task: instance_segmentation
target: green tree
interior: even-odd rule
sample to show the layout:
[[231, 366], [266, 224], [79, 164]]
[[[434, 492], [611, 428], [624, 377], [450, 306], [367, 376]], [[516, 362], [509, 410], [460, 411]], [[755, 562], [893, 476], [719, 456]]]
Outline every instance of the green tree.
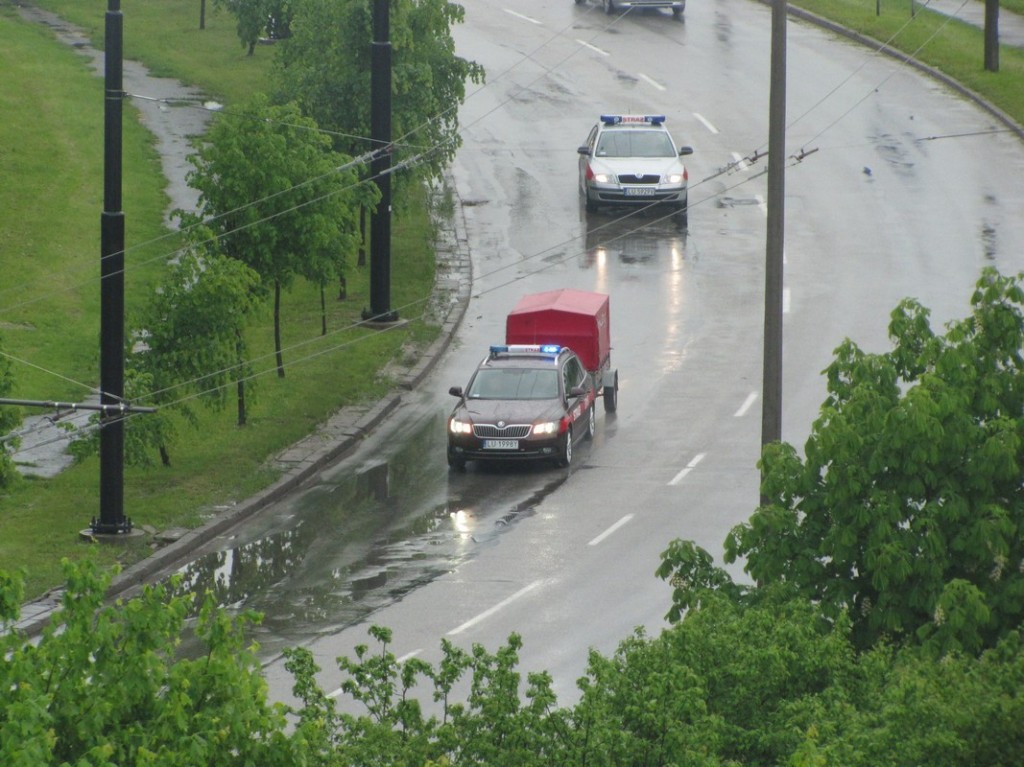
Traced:
[[256, 45], [264, 35], [273, 40], [286, 38], [290, 34], [291, 12], [289, 0], [214, 0], [214, 7], [226, 9], [237, 18], [237, 33], [242, 46], [247, 48], [248, 55], [253, 55]]
[[324, 262], [318, 274], [331, 270], [340, 275], [347, 260], [358, 248], [358, 212], [362, 205], [375, 205], [380, 195], [373, 186], [359, 183], [356, 167], [346, 156], [330, 151], [331, 141], [311, 119], [301, 116], [296, 105], [269, 106], [262, 95], [241, 111], [223, 115], [208, 129], [203, 146], [190, 159], [195, 168], [189, 174], [189, 183], [200, 192], [200, 211], [206, 225], [215, 233], [222, 252], [245, 263], [260, 275], [264, 290], [273, 294], [274, 330], [278, 375], [284, 377], [280, 310], [282, 289], [290, 284], [295, 275], [307, 272], [310, 259]]
[[[219, 255], [205, 228], [197, 226], [189, 230], [195, 242], [178, 256], [139, 322], [144, 327], [131, 333], [125, 359], [125, 395], [130, 403], [157, 407], [156, 412], [141, 412], [128, 416], [125, 431], [125, 459], [131, 465], [150, 466], [152, 450], [158, 451], [163, 466], [171, 466], [170, 445], [177, 433], [168, 409], [176, 410], [190, 425], [198, 421], [189, 403], [195, 398], [217, 408], [225, 405], [229, 386], [235, 383], [238, 403], [238, 425], [245, 425], [245, 380], [250, 371], [245, 358], [244, 327], [255, 306], [260, 277], [242, 262]], [[93, 428], [73, 441], [71, 451], [78, 459], [99, 453], [98, 432]], [[98, 416], [91, 418], [93, 427], [99, 422]]]
[[[99, 574], [92, 563], [66, 566], [67, 586], [58, 615], [37, 641], [31, 641], [13, 629], [0, 634], [0, 763], [8, 767], [45, 767], [49, 765], [167, 767], [203, 765], [286, 767], [301, 764], [301, 742], [287, 733], [284, 706], [268, 702], [266, 685], [253, 647], [246, 644], [243, 628], [256, 617], [249, 614], [234, 620], [208, 600], [200, 605], [195, 633], [203, 650], [193, 658], [180, 658], [178, 652], [187, 617], [195, 609], [191, 599], [169, 597], [164, 586], [148, 587], [140, 597], [107, 605], [103, 600], [110, 576]], [[18, 579], [0, 572], [0, 626], [16, 618], [19, 606]]]
[[932, 332], [928, 310], [908, 298], [893, 311], [889, 328], [892, 351], [868, 355], [847, 339], [826, 371], [828, 394], [801, 458], [790, 444], [767, 445], [762, 457], [764, 505], [731, 532], [726, 543], [728, 562], [746, 557], [745, 569], [758, 583], [788, 582], [807, 598], [820, 601], [830, 615], [850, 614], [859, 646], [868, 647], [883, 636], [900, 641], [919, 639], [944, 650], [980, 651], [1020, 625], [1024, 610], [1024, 499], [1020, 477], [1024, 426], [1024, 293], [1019, 275], [1010, 279], [986, 268], [976, 285], [968, 318], [949, 323], [944, 336]]
[[[195, 396], [217, 408], [226, 404], [232, 383], [244, 387], [238, 395], [238, 425], [245, 424], [244, 383], [249, 371], [245, 357], [244, 330], [255, 307], [260, 281], [259, 275], [239, 260], [221, 256], [203, 226], [189, 231], [196, 241], [172, 266], [142, 321], [145, 329], [145, 345], [132, 356], [138, 367], [148, 373], [153, 381], [148, 400], [156, 404], [171, 403], [189, 419], [188, 397]], [[164, 465], [170, 465], [166, 446], [162, 444], [160, 450]]]
[[[392, 51], [392, 134], [395, 140], [392, 167], [409, 162], [406, 172], [395, 175], [395, 188], [411, 179], [439, 178], [461, 144], [457, 111], [465, 98], [465, 81], [482, 82], [485, 70], [479, 65], [455, 55], [451, 27], [464, 19], [464, 7], [448, 0], [390, 0], [390, 39]], [[369, 144], [371, 108], [372, 0], [293, 0], [292, 36], [281, 45], [275, 64], [277, 100], [296, 100], [303, 111], [336, 137], [336, 148], [355, 157], [375, 149]]]

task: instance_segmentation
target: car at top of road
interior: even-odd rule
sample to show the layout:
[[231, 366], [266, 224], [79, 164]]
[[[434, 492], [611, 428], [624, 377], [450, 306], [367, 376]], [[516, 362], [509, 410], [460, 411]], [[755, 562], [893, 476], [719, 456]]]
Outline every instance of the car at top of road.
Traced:
[[448, 419], [448, 465], [461, 472], [469, 461], [495, 461], [547, 459], [562, 467], [571, 465], [574, 445], [582, 439], [592, 439], [596, 429], [596, 406], [597, 385], [577, 354], [567, 347], [553, 344], [507, 344], [491, 346], [488, 354], [479, 364], [465, 389], [454, 385], [448, 392], [460, 399]]
[[694, 152], [691, 146], [677, 146], [665, 124], [666, 116], [651, 114], [603, 114], [590, 131], [585, 144], [579, 147], [579, 192], [588, 212], [595, 212], [602, 206], [671, 206], [677, 213], [679, 222], [685, 226], [687, 222], [688, 188], [688, 172], [681, 158]]
[[[674, 16], [678, 17], [682, 14], [685, 8], [685, 0], [600, 0], [602, 7], [607, 14], [611, 14], [619, 9], [642, 8], [661, 8], [670, 9]], [[587, 0], [574, 0], [577, 5], [583, 4]]]

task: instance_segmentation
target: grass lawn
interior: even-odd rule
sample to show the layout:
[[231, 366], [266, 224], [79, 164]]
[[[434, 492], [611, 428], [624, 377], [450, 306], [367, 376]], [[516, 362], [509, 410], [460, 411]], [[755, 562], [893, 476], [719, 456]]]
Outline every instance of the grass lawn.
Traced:
[[[0, 67], [6, 76], [0, 99], [2, 113], [20, 118], [0, 120], [0, 173], [18, 184], [4, 184], [0, 196], [0, 268], [13, 277], [0, 283], [0, 335], [5, 352], [29, 364], [14, 363], [14, 399], [82, 401], [98, 383], [100, 213], [103, 207], [103, 81], [91, 71], [86, 58], [53, 38], [47, 27], [21, 21], [13, 7], [0, 3]], [[284, 295], [282, 329], [286, 378], [279, 379], [274, 368], [272, 315], [268, 306], [248, 333], [258, 377], [248, 386], [248, 426], [236, 427], [234, 406], [219, 412], [198, 407], [199, 425], [177, 420], [171, 467], [125, 468], [125, 513], [139, 527], [162, 529], [200, 524], [214, 507], [247, 498], [277, 479], [266, 459], [306, 435], [343, 405], [376, 400], [392, 386], [379, 372], [410, 343], [426, 343], [438, 332], [417, 319], [431, 293], [434, 276], [433, 231], [425, 195], [397, 208], [392, 227], [393, 276], [391, 303], [410, 324], [385, 334], [357, 326], [369, 302], [369, 269], [352, 267], [347, 279], [348, 301], [328, 300], [328, 336], [321, 337], [319, 289], [299, 279]], [[131, 563], [148, 554], [152, 541], [146, 536], [122, 546], [90, 546], [77, 536], [98, 514], [98, 459], [90, 459], [49, 480], [29, 479], [0, 495], [0, 562], [5, 570], [22, 570], [29, 598], [62, 583], [61, 559], [98, 556], [104, 564]], [[247, 98], [265, 81], [273, 49], [259, 47], [252, 58], [245, 56], [226, 14], [209, 12], [206, 31], [189, 24], [199, 4], [174, 0], [138, 0], [125, 13], [126, 56], [144, 59], [154, 73], [169, 74], [199, 86], [226, 103]], [[123, 154], [127, 314], [147, 301], [177, 244], [161, 223], [167, 202], [160, 165], [149, 136], [126, 101]], [[101, 31], [106, 2], [39, 3], [85, 28]]]
[[[875, 39], [941, 71], [988, 100], [1020, 124], [1024, 124], [1024, 50], [1004, 45], [1000, 47], [999, 72], [985, 72], [984, 67], [984, 42], [982, 30], [923, 7], [918, 1], [913, 18], [910, 12], [911, 4], [902, 0], [884, 0], [879, 4], [862, 0], [791, 0], [790, 5], [804, 9]], [[1024, 0], [1000, 0], [1004, 12], [1014, 8], [1024, 14]]]

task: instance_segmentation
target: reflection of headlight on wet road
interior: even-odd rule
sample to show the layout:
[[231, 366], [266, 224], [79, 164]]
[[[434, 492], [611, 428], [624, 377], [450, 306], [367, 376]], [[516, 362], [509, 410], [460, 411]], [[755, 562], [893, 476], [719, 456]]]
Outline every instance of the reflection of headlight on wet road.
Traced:
[[465, 537], [471, 534], [471, 516], [464, 510], [458, 510], [449, 514], [455, 530], [460, 536]]

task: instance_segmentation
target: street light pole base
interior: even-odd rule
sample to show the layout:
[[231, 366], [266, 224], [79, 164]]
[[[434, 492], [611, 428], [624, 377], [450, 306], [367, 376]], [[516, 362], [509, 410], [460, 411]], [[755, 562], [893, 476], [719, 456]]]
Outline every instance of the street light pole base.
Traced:
[[359, 324], [363, 326], [375, 328], [391, 328], [398, 324], [403, 324], [407, 321], [400, 320], [397, 312], [392, 311], [374, 315], [369, 309], [364, 309], [362, 313], [362, 320]]
[[80, 537], [84, 540], [91, 542], [125, 540], [143, 535], [143, 531], [134, 531], [131, 519], [127, 518], [118, 523], [106, 523], [94, 517], [90, 526], [80, 531]]

